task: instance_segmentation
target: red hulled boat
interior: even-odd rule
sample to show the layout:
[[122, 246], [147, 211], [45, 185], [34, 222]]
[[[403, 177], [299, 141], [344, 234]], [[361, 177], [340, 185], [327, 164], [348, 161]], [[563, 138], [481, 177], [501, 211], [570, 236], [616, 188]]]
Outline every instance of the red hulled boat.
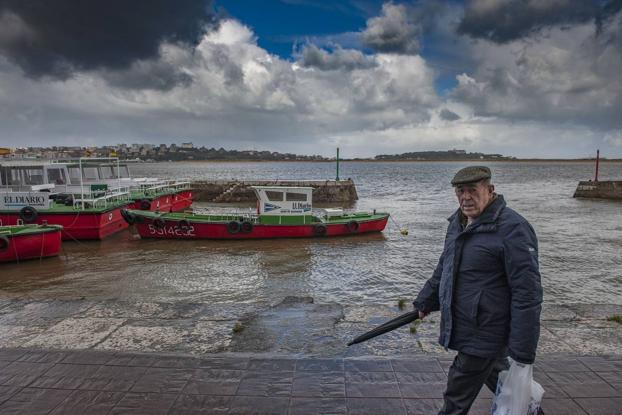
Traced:
[[61, 233], [62, 227], [55, 225], [17, 225], [15, 226], [0, 226], [0, 262], [17, 262], [29, 259], [36, 259], [58, 255], [61, 245]]
[[258, 213], [230, 214], [164, 213], [134, 210], [123, 210], [122, 214], [128, 223], [134, 225], [142, 238], [193, 239], [251, 239], [316, 237], [350, 235], [383, 231], [390, 215], [386, 213], [368, 212], [347, 213], [340, 209], [324, 209], [314, 213], [311, 207], [312, 188], [271, 186], [253, 186], [258, 198]]
[[4, 164], [0, 168], [0, 223], [4, 225], [31, 224], [62, 225], [62, 238], [66, 240], [89, 239], [101, 239], [128, 227], [127, 223], [123, 219], [120, 212], [132, 201], [129, 188], [115, 187], [106, 183], [87, 184], [81, 181], [74, 183], [76, 179], [71, 177], [66, 165], [52, 163], [37, 164], [29, 163]]

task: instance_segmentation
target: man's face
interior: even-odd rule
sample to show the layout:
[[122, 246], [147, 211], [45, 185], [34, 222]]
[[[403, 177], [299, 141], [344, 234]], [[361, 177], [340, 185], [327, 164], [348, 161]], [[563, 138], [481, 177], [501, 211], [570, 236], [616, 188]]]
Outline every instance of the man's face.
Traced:
[[474, 219], [480, 216], [493, 197], [494, 190], [494, 186], [484, 181], [479, 181], [481, 182], [458, 185], [455, 188], [455, 192], [459, 202], [460, 208], [463, 214], [470, 219]]

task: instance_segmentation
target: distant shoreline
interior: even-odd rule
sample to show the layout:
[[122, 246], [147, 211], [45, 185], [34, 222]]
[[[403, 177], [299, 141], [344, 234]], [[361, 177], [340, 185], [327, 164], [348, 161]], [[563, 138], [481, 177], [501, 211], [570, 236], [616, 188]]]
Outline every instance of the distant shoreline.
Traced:
[[[538, 162], [561, 163], [584, 163], [589, 162], [594, 163], [596, 159], [516, 159], [508, 160], [472, 159], [458, 160], [454, 159], [432, 160], [414, 160], [410, 159], [398, 160], [384, 160], [362, 159], [339, 159], [340, 162], [378, 163], [397, 163], [401, 162], [418, 163], [434, 163], [441, 162], [445, 163], [452, 162], [485, 163], [527, 163]], [[336, 163], [336, 160], [255, 160], [241, 159], [237, 160], [231, 159], [215, 159], [213, 160], [182, 160], [170, 161], [170, 163], [191, 163], [195, 162], [206, 163], [229, 163], [233, 162], [238, 163], [331, 163]], [[622, 159], [601, 159], [599, 163], [622, 163]], [[151, 161], [146, 163], [169, 163], [169, 161]]]

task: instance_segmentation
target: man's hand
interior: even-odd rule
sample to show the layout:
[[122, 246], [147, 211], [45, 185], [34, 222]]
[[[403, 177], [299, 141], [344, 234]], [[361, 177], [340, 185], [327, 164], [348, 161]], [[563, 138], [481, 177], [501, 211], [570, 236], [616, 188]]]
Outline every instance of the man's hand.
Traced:
[[419, 311], [419, 319], [422, 320], [430, 313], [426, 313], [422, 311]]

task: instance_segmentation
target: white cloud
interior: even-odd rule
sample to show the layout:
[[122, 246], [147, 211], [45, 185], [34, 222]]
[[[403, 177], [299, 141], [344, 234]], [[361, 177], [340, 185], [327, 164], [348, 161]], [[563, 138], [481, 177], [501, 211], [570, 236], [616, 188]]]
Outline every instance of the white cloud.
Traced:
[[554, 28], [549, 30], [546, 36], [536, 35], [503, 45], [483, 41], [472, 43], [470, 51], [476, 62], [476, 67], [472, 74], [463, 74], [457, 77], [458, 85], [453, 94], [454, 98], [470, 104], [474, 107], [476, 114], [504, 117], [513, 120], [534, 120], [573, 123], [606, 129], [622, 127], [622, 76], [622, 40], [619, 30], [622, 25], [622, 13], [615, 20], [604, 26], [602, 34], [597, 35], [593, 24], [583, 24], [565, 28]]
[[[257, 46], [256, 36], [248, 27], [233, 19], [221, 21], [218, 28], [206, 34], [194, 51], [179, 45], [161, 44], [159, 59], [138, 61], [126, 71], [83, 71], [64, 81], [36, 80], [24, 77], [18, 67], [0, 58], [0, 146], [32, 145], [97, 144], [137, 141], [155, 143], [188, 140], [200, 145], [233, 148], [251, 147], [280, 151], [332, 155], [334, 146], [340, 145], [348, 157], [454, 148], [529, 157], [570, 157], [590, 155], [597, 146], [610, 157], [622, 156], [622, 124], [619, 116], [622, 105], [622, 51], [617, 18], [596, 37], [593, 25], [580, 25], [548, 31], [546, 36], [534, 36], [501, 46], [485, 41], [471, 42], [464, 37], [455, 37], [457, 67], [464, 63], [465, 72], [457, 77], [458, 85], [448, 98], [438, 97], [434, 84], [439, 70], [419, 54], [376, 53], [366, 55], [357, 50], [334, 47], [331, 52], [309, 44], [294, 62], [282, 59]], [[448, 25], [439, 25], [443, 42], [450, 42]], [[448, 9], [453, 17], [437, 17], [450, 24], [457, 12], [455, 7]], [[313, 54], [315, 65], [305, 64], [305, 51]], [[163, 88], [140, 87], [145, 78], [149, 86], [161, 84]], [[171, 76], [182, 76], [188, 82], [171, 81]]]

